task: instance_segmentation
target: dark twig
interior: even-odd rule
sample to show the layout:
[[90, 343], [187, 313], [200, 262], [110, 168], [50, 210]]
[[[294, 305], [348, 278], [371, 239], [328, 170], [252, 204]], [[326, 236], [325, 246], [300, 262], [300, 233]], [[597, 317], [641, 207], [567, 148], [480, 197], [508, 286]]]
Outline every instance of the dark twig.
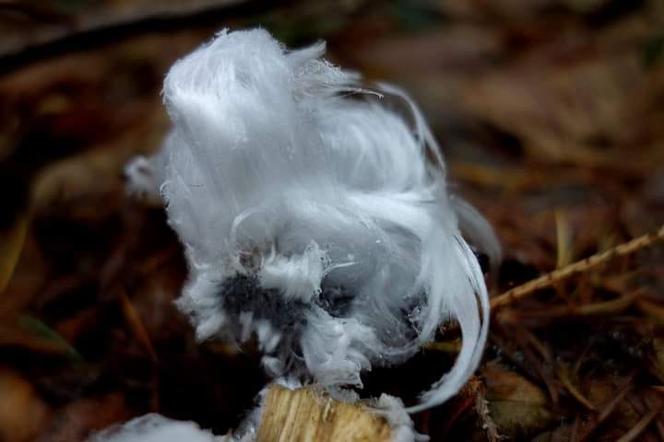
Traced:
[[585, 441], [589, 439], [598, 427], [603, 424], [622, 402], [633, 386], [632, 383], [634, 377], [634, 373], [629, 375], [623, 384], [618, 390], [614, 397], [601, 411], [595, 422], [590, 427], [586, 429], [580, 441]]
[[0, 75], [8, 73], [34, 62], [67, 53], [90, 49], [138, 35], [154, 32], [170, 32], [178, 30], [198, 27], [219, 26], [224, 20], [258, 13], [276, 5], [282, 5], [288, 2], [281, 0], [273, 0], [268, 2], [233, 0], [229, 0], [204, 6], [197, 9], [186, 9], [179, 11], [157, 13], [113, 21], [108, 21], [88, 27], [79, 24], [76, 29], [64, 28], [63, 33], [51, 39], [32, 45], [22, 47], [10, 52], [0, 54]]

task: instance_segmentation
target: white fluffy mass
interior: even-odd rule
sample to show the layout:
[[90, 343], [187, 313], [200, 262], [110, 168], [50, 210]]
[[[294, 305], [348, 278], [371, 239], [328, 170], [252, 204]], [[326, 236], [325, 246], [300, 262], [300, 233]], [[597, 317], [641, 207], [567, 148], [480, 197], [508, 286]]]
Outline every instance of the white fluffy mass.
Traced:
[[172, 420], [157, 414], [148, 414], [132, 420], [120, 426], [115, 426], [98, 433], [90, 438], [87, 442], [202, 442], [226, 442], [227, 438], [218, 436], [215, 436], [211, 433], [198, 427], [195, 423], [182, 421]]
[[[217, 436], [192, 422], [173, 420], [155, 413], [151, 413], [131, 420], [123, 424], [118, 424], [93, 435], [87, 442], [257, 442], [257, 433], [267, 388], [258, 393], [259, 405], [247, 415], [238, 429], [232, 434]], [[373, 411], [388, 422], [392, 430], [392, 442], [414, 442], [427, 441], [428, 437], [415, 432], [412, 421], [406, 412], [401, 400], [383, 393], [373, 404]], [[287, 379], [278, 379], [274, 382], [285, 388], [294, 389], [301, 386], [297, 380]]]
[[[162, 96], [174, 126], [159, 154], [149, 160], [151, 176], [134, 185], [134, 192], [159, 190], [166, 205], [169, 222], [185, 246], [190, 274], [177, 305], [192, 318], [199, 338], [256, 339], [265, 354], [264, 364], [275, 376], [296, 375], [330, 388], [361, 387], [360, 373], [374, 366], [401, 363], [431, 340], [442, 321], [457, 320], [464, 343], [453, 367], [407, 411], [414, 412], [439, 404], [454, 395], [478, 366], [487, 334], [489, 312], [487, 291], [478, 261], [459, 231], [473, 235], [476, 245], [492, 254], [496, 247], [490, 227], [470, 206], [448, 194], [444, 166], [438, 147], [415, 104], [399, 90], [382, 84], [374, 92], [361, 87], [358, 77], [323, 60], [324, 43], [299, 50], [288, 50], [262, 29], [219, 33], [216, 38], [177, 62], [166, 77]], [[410, 114], [405, 119], [396, 103]]]

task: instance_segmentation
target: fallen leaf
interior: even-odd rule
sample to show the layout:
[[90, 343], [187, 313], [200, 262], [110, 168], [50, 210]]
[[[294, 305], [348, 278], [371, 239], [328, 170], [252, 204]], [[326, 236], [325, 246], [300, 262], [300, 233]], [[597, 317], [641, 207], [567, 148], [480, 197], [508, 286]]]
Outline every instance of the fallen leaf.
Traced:
[[4, 367], [0, 367], [0, 440], [18, 442], [33, 440], [47, 420], [49, 415], [49, 408], [38, 396], [33, 386], [21, 375]]
[[543, 390], [516, 373], [507, 369], [496, 363], [488, 363], [481, 372], [486, 379], [487, 393], [490, 415], [501, 433], [511, 437], [528, 437], [542, 430], [551, 423], [553, 416], [548, 407], [547, 397]]

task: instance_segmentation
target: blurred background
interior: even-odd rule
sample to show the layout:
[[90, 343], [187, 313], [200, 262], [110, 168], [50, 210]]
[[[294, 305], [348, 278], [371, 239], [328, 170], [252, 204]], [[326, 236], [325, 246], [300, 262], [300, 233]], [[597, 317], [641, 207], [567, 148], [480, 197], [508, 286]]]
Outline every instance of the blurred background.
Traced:
[[[242, 0], [1, 0], [0, 15], [0, 441], [81, 441], [94, 431], [151, 411], [193, 421], [222, 434], [239, 423], [266, 381], [254, 351], [217, 342], [195, 343], [190, 326], [172, 305], [186, 274], [181, 248], [162, 211], [128, 200], [123, 189], [122, 166], [134, 155], [156, 150], [169, 125], [158, 93], [169, 65], [223, 28], [264, 27], [289, 46], [298, 47], [324, 38], [331, 62], [362, 72], [369, 81], [386, 80], [406, 88], [421, 105], [449, 160], [452, 188], [477, 206], [493, 224], [503, 246], [504, 262], [491, 270], [492, 295], [661, 227], [664, 222], [664, 1], [658, 0], [429, 0], [250, 1]], [[664, 440], [661, 395], [664, 391], [664, 247], [656, 244], [495, 311], [485, 359], [477, 375], [453, 401], [414, 417], [418, 430], [437, 440], [632, 440]], [[447, 368], [458, 350], [458, 330], [450, 323], [436, 342], [403, 367], [375, 370], [366, 377], [368, 394], [387, 390], [410, 401]]]

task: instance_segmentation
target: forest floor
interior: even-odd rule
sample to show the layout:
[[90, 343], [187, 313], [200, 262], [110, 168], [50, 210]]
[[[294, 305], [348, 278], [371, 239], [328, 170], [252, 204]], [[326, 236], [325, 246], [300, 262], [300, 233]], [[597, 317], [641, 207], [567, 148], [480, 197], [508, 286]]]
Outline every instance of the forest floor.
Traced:
[[[129, 201], [123, 189], [122, 167], [132, 156], [156, 150], [169, 125], [159, 94], [163, 76], [173, 62], [224, 27], [264, 26], [290, 46], [326, 39], [331, 61], [363, 73], [368, 80], [386, 80], [408, 89], [424, 109], [448, 160], [453, 190], [474, 204], [494, 226], [503, 248], [503, 262], [487, 274], [494, 303], [489, 341], [481, 369], [458, 396], [440, 407], [414, 416], [418, 430], [438, 440], [664, 440], [664, 251], [661, 227], [664, 223], [664, 3], [658, 0], [625, 2], [619, 0], [375, 1], [364, 0], [270, 3], [231, 1], [179, 2], [54, 0], [46, 2], [1, 2], [0, 7], [0, 245], [0, 441], [78, 441], [104, 427], [150, 411], [197, 422], [221, 434], [238, 424], [265, 381], [256, 352], [215, 342], [196, 343], [190, 326], [173, 305], [186, 274], [182, 250], [162, 211]], [[371, 371], [365, 380], [368, 392], [389, 391], [411, 401], [449, 366], [458, 348], [457, 332], [451, 324], [436, 342], [401, 367]], [[561, 279], [559, 274], [518, 299], [497, 297], [514, 287], [648, 234], [631, 249]]]

